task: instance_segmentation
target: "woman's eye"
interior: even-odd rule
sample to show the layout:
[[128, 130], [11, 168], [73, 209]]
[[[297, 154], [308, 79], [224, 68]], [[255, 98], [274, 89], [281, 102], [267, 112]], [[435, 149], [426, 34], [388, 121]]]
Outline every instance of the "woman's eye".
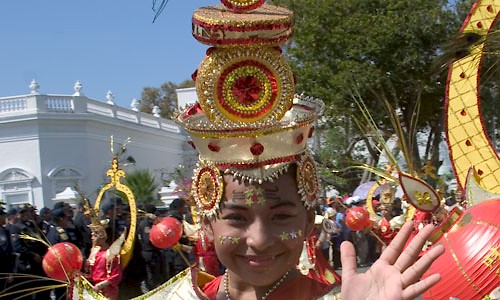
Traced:
[[275, 215], [274, 214], [273, 219], [280, 221], [283, 220], [286, 220], [293, 217], [292, 215], [284, 213], [280, 213]]
[[245, 219], [243, 215], [234, 213], [230, 213], [232, 214], [228, 214], [222, 217], [222, 219], [232, 221], [245, 221]]

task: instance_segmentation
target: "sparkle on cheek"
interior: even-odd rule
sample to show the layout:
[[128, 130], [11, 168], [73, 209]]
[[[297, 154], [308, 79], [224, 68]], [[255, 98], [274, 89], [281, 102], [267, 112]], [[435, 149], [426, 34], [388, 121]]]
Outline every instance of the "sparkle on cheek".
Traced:
[[231, 244], [235, 245], [239, 243], [240, 239], [240, 237], [234, 236], [219, 236], [219, 241], [221, 245], [230, 244]]
[[294, 230], [290, 232], [282, 232], [280, 235], [280, 239], [283, 241], [290, 239], [296, 239], [302, 236], [302, 230], [299, 230], [297, 231]]

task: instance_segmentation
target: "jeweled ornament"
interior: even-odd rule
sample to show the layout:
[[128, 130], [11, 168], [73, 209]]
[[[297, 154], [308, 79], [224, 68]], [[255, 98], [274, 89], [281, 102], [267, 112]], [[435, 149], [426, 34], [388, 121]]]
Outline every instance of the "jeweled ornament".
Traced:
[[182, 225], [180, 221], [173, 217], [164, 217], [162, 221], [154, 225], [151, 229], [149, 236], [151, 243], [156, 247], [162, 249], [170, 247], [176, 244], [179, 240], [182, 234]]
[[221, 4], [222, 3], [228, 8], [233, 11], [238, 12], [243, 12], [247, 11], [252, 10], [262, 5], [265, 1], [266, 0], [221, 0]]
[[257, 8], [250, 13], [236, 13], [224, 6], [220, 5], [211, 6], [198, 8], [193, 14], [192, 21], [192, 33], [195, 39], [204, 44], [212, 46], [223, 47], [230, 47], [246, 45], [256, 45], [273, 47], [282, 44], [291, 38], [293, 31], [293, 14], [289, 9], [272, 5], [263, 5]]
[[62, 242], [54, 245], [49, 248], [43, 259], [42, 264], [43, 269], [47, 275], [51, 278], [64, 281], [70, 280], [79, 274], [83, 264], [83, 257], [78, 247], [71, 243], [67, 242]]
[[196, 87], [200, 106], [211, 122], [220, 123], [226, 122], [235, 124], [261, 122], [263, 124], [281, 119], [290, 108], [293, 103], [294, 89], [293, 72], [282, 56], [280, 51], [274, 48], [253, 47], [249, 49], [237, 47], [231, 48], [219, 48], [212, 51], [205, 58], [199, 66]]
[[484, 299], [496, 288], [500, 286], [500, 199], [493, 199], [476, 204], [460, 214], [450, 214], [449, 218], [443, 222], [441, 227], [436, 229], [436, 233], [442, 236], [435, 242], [443, 244], [446, 250], [432, 265], [422, 278], [426, 277], [430, 274], [438, 272], [441, 276], [441, 280], [422, 296], [427, 300], [446, 299], [465, 299], [469, 300]]

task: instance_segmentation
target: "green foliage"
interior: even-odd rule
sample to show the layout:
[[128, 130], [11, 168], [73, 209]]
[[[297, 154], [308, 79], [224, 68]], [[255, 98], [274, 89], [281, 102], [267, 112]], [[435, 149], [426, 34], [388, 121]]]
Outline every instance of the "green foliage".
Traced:
[[141, 111], [151, 114], [154, 106], [158, 106], [161, 111], [160, 115], [164, 118], [171, 118], [173, 114], [177, 107], [177, 100], [176, 89], [180, 88], [193, 87], [195, 83], [191, 80], [186, 80], [180, 84], [176, 84], [169, 81], [162, 84], [160, 88], [152, 87], [145, 87], [142, 92], [141, 97]]
[[135, 170], [127, 173], [126, 177], [124, 178], [123, 183], [128, 186], [133, 193], [137, 204], [144, 204], [149, 203], [156, 204], [157, 200], [157, 191], [158, 185], [153, 174], [147, 169], [143, 169], [141, 170]]
[[[367, 163], [376, 167], [379, 156], [373, 143], [356, 125], [352, 118], [361, 113], [353, 102], [353, 94], [357, 94], [363, 100], [383, 135], [388, 138], [396, 132], [382, 106], [383, 101], [389, 101], [391, 107], [398, 110], [404, 133], [409, 134], [416, 108], [420, 105], [419, 117], [416, 122], [416, 131], [430, 130], [426, 153], [427, 157], [418, 157], [418, 147], [414, 136], [409, 136], [415, 169], [420, 169], [423, 161], [433, 158], [436, 165], [439, 139], [435, 139], [443, 128], [443, 113], [446, 77], [445, 72], [435, 72], [432, 64], [439, 54], [441, 45], [454, 33], [458, 31], [463, 20], [463, 11], [455, 11], [455, 4], [461, 4], [468, 1], [455, 1], [451, 4], [443, 0], [275, 0], [271, 3], [288, 7], [295, 13], [295, 29], [293, 41], [286, 45], [285, 54], [291, 63], [297, 78], [297, 91], [322, 99], [327, 107], [324, 118], [327, 125], [321, 133], [324, 139], [323, 148], [319, 156], [320, 165], [329, 169], [321, 174], [332, 174], [326, 181], [333, 182], [339, 177], [343, 179], [344, 192], [352, 191], [352, 186], [360, 181], [364, 174], [346, 168], [353, 163]], [[365, 155], [361, 158], [355, 148], [364, 143]]]

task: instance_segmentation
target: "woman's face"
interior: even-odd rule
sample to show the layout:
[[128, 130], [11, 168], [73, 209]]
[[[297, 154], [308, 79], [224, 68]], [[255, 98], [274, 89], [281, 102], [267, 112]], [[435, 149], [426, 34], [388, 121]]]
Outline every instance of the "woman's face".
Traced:
[[91, 235], [91, 240], [93, 244], [93, 245], [97, 246], [101, 246], [101, 247], [105, 245], [106, 241], [106, 236], [102, 234], [97, 234], [99, 233], [92, 232]]
[[273, 182], [266, 182], [262, 184], [243, 184], [229, 176], [225, 176], [225, 194], [222, 200], [220, 212], [215, 220], [205, 223], [205, 229], [208, 236], [213, 238], [217, 255], [221, 262], [231, 272], [232, 280], [239, 280], [254, 286], [268, 286], [281, 278], [283, 274], [297, 264], [303, 245], [303, 241], [312, 229], [315, 212], [306, 210], [297, 191], [296, 179], [293, 172], [288, 172]]

